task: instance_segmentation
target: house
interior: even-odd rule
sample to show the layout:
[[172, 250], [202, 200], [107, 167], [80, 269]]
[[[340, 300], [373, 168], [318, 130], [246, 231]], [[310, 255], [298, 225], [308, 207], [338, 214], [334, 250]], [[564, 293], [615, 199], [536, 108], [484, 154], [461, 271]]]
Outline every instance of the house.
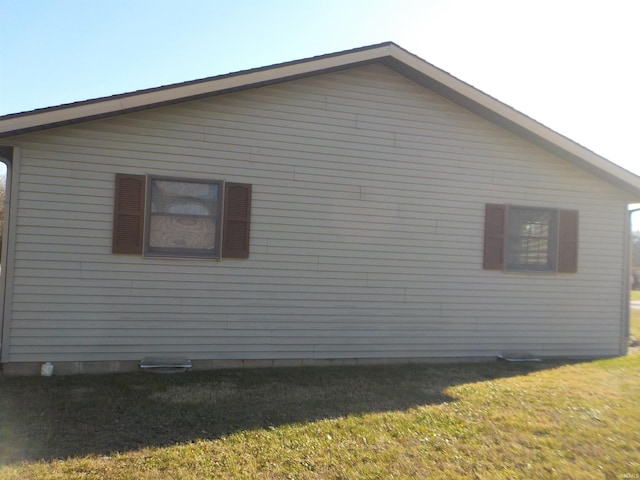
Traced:
[[353, 364], [381, 361], [486, 360], [510, 351], [543, 357], [607, 357], [625, 354], [628, 342], [629, 232], [628, 204], [640, 201], [640, 178], [389, 42], [354, 50], [158, 88], [0, 117], [0, 155], [8, 166], [10, 188], [2, 256], [2, 366], [7, 374], [39, 373], [42, 362], [53, 362], [56, 373], [135, 370], [143, 357], [187, 357], [196, 368], [247, 366]]

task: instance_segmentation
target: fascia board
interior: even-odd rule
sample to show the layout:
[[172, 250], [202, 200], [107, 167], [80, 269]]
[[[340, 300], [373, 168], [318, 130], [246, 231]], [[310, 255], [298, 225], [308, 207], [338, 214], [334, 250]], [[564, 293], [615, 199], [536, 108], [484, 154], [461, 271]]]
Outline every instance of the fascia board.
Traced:
[[223, 76], [201, 81], [191, 82], [83, 102], [43, 110], [8, 116], [0, 119], [0, 138], [57, 126], [110, 116], [203, 97], [270, 84], [284, 82], [292, 79], [351, 67], [376, 61], [389, 54], [389, 46], [385, 44], [377, 47], [349, 52], [339, 55], [332, 55], [310, 59], [305, 61], [295, 62]]
[[397, 70], [416, 81], [477, 114], [579, 167], [588, 171], [630, 193], [640, 200], [640, 177], [615, 164], [520, 112], [408, 52], [392, 44], [391, 55], [395, 62]]
[[377, 62], [383, 63], [414, 81], [430, 89], [482, 117], [621, 188], [640, 200], [640, 178], [514, 109], [405, 50], [393, 43], [389, 43], [292, 62], [190, 82], [93, 100], [0, 118], [0, 138], [17, 135], [43, 129], [131, 112], [184, 101], [261, 86]]
[[344, 54], [344, 56], [337, 56], [314, 59], [304, 62], [272, 67], [220, 78], [215, 78], [209, 81], [182, 86], [178, 86], [161, 91], [128, 96], [122, 99], [122, 109], [126, 110], [153, 105], [163, 104], [225, 92], [244, 89], [277, 82], [283, 82], [295, 78], [351, 67], [357, 64], [362, 64], [374, 61], [385, 55], [386, 47], [379, 47], [375, 49]]

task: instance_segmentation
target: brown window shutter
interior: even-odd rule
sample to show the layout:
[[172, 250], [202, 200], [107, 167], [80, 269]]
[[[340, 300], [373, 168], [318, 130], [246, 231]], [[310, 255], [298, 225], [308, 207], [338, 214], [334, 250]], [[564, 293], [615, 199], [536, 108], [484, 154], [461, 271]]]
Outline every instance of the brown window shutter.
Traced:
[[116, 179], [114, 217], [113, 234], [112, 253], [129, 254], [141, 254], [143, 247], [143, 233], [146, 176], [140, 175], [116, 174]]
[[223, 230], [222, 255], [223, 258], [249, 258], [251, 200], [251, 184], [225, 183], [225, 190]]
[[559, 210], [559, 238], [558, 261], [558, 272], [563, 273], [577, 273], [578, 251], [578, 211], [572, 210]]
[[484, 253], [483, 268], [489, 270], [504, 270], [504, 255], [505, 237], [506, 205], [488, 204], [485, 207]]

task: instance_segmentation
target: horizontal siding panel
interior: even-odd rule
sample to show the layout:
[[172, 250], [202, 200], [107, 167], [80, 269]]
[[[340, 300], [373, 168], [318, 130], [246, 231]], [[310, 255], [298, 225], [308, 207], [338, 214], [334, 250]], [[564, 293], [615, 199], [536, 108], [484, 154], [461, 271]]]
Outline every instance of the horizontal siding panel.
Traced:
[[[193, 351], [208, 347], [216, 351], [239, 350], [239, 346], [249, 351], [268, 351], [277, 352], [279, 347], [288, 350], [314, 352], [318, 346], [322, 346], [323, 351], [348, 350], [355, 352], [371, 352], [379, 349], [401, 351], [405, 349], [420, 351], [424, 357], [427, 346], [431, 350], [447, 350], [447, 346], [457, 345], [459, 350], [474, 348], [492, 349], [496, 354], [500, 352], [501, 347], [511, 344], [518, 345], [519, 338], [515, 336], [496, 337], [488, 334], [485, 338], [474, 336], [474, 347], [465, 347], [464, 340], [459, 339], [455, 332], [444, 333], [440, 335], [431, 335], [426, 339], [418, 332], [406, 337], [395, 336], [391, 337], [382, 337], [357, 332], [339, 337], [301, 335], [284, 337], [276, 336], [260, 336], [258, 331], [256, 336], [234, 335], [223, 336], [217, 335], [190, 335], [125, 337], [119, 336], [111, 337], [97, 335], [82, 343], [86, 346], [104, 347], [109, 346], [124, 348], [128, 346], [132, 352], [143, 350], [159, 345], [185, 351]], [[14, 347], [19, 350], [23, 347], [29, 348], [46, 347], [53, 341], [62, 348], [75, 346], [79, 340], [69, 336], [57, 336], [55, 337], [39, 337], [35, 341], [29, 337], [15, 337]], [[542, 335], [532, 336], [519, 345], [524, 346], [534, 342], [542, 347], [548, 340]], [[576, 343], [565, 341], [553, 342], [554, 346], [560, 344], [576, 347]], [[616, 339], [611, 336], [610, 341]]]
[[[336, 152], [327, 154], [314, 151], [317, 156], [323, 157], [326, 159], [323, 161], [331, 161], [331, 159], [334, 159], [334, 164], [336, 164], [335, 159], [343, 158], [345, 154], [344, 148], [340, 148], [341, 153], [336, 155]], [[424, 170], [425, 166], [423, 162], [421, 162], [424, 156], [422, 155], [416, 155], [414, 159], [415, 168], [420, 168]], [[366, 166], [366, 162], [372, 160], [371, 157], [372, 152], [368, 151], [366, 156], [361, 157], [360, 163]], [[280, 148], [275, 150], [273, 155], [274, 159], [278, 158], [277, 153], [283, 152], [282, 142], [276, 142], [276, 146]], [[387, 168], [391, 167], [391, 166], [386, 158], [384, 153], [378, 153], [374, 152], [373, 155], [380, 156], [382, 161], [387, 163]], [[453, 151], [456, 152], [456, 157], [460, 159], [459, 148]], [[326, 148], [326, 144], [321, 145], [322, 149]], [[218, 158], [213, 158], [217, 163], [219, 160]], [[456, 162], [454, 165], [459, 166], [459, 162]], [[481, 174], [483, 170], [479, 170], [478, 173]], [[266, 148], [262, 144], [261, 149]], [[420, 148], [424, 151], [424, 145]], [[360, 157], [355, 157], [356, 161]], [[172, 157], [169, 161], [173, 161]], [[527, 170], [531, 171], [531, 167]], [[389, 154], [386, 154], [387, 159]], [[209, 162], [212, 159], [208, 158]], [[123, 147], [127, 147], [124, 144]]]
[[[478, 283], [485, 283], [490, 280], [489, 284], [501, 289], [515, 282], [516, 287], [525, 295], [529, 288], [539, 288], [541, 284], [552, 286], [552, 288], [565, 288], [567, 281], [579, 288], [588, 288], [592, 281], [593, 275], [597, 274], [601, 276], [603, 284], [610, 284], [619, 292], [615, 285], [620, 279], [620, 272], [602, 271], [609, 266], [606, 262], [592, 268], [585, 268], [586, 272], [581, 271], [573, 278], [562, 275], [533, 274], [529, 275], [511, 274], [492, 272], [487, 276], [481, 269], [481, 264], [468, 265], [464, 263], [453, 265], [449, 262], [444, 264], [414, 262], [383, 259], [302, 256], [296, 257], [287, 255], [257, 254], [256, 267], [246, 272], [248, 277], [263, 278], [269, 283], [268, 279], [275, 276], [300, 274], [300, 278], [307, 278], [309, 273], [320, 275], [324, 278], [340, 280], [351, 278], [365, 279], [376, 273], [405, 278], [410, 282], [413, 277], [428, 273], [432, 275], [431, 282], [437, 284], [447, 284], [451, 282], [467, 285], [469, 290], [477, 288]], [[61, 261], [79, 262], [70, 264], [69, 269], [56, 270], [46, 274], [47, 277], [65, 276], [66, 271], [81, 271], [84, 278], [104, 278], [106, 282], [111, 278], [126, 278], [134, 279], [140, 277], [162, 280], [179, 278], [187, 282], [202, 276], [224, 276], [226, 271], [217, 262], [208, 260], [198, 264], [194, 262], [191, 270], [178, 265], [179, 259], [172, 263], [156, 263], [150, 259], [140, 259], [139, 263], [127, 266], [125, 262], [126, 257], [120, 258], [121, 263], [110, 266], [108, 253], [104, 253], [104, 264], [95, 262], [96, 256], [87, 255], [82, 259], [71, 253], [61, 253], [54, 256]], [[52, 257], [50, 252], [39, 251], [20, 256], [16, 268], [22, 268], [23, 262]], [[31, 269], [24, 272], [24, 276], [38, 276], [38, 271]], [[270, 274], [275, 269], [277, 273]]]
[[[263, 313], [301, 315], [304, 322], [304, 308], [314, 315], [319, 309], [324, 314], [339, 314], [342, 307], [350, 315], [370, 315], [375, 308], [381, 307], [406, 313], [414, 311], [421, 315], [431, 310], [437, 310], [440, 317], [460, 317], [467, 315], [477, 318], [490, 318], [503, 315], [517, 323], [524, 310], [529, 310], [523, 318], [527, 321], [537, 317], [536, 311], [541, 309], [541, 302], [549, 303], [563, 300], [549, 296], [541, 298], [539, 302], [532, 301], [525, 302], [516, 298], [495, 297], [482, 301], [477, 297], [474, 304], [462, 304], [457, 306], [443, 299], [430, 302], [416, 298], [404, 298], [403, 294], [391, 292], [383, 295], [367, 294], [332, 294], [319, 292], [294, 294], [267, 292], [262, 293], [213, 295], [206, 298], [191, 296], [177, 296], [166, 299], [166, 292], [159, 291], [142, 298], [135, 298], [134, 292], [112, 289], [101, 293], [91, 289], [78, 289], [73, 296], [73, 291], [61, 295], [49, 294], [18, 294], [22, 303], [16, 302], [15, 309], [29, 311], [29, 303], [38, 304], [44, 303], [52, 311], [93, 311], [103, 307], [112, 311], [134, 311], [131, 306], [139, 306], [146, 311], [149, 305], [175, 306], [177, 311], [205, 312], [250, 314], [261, 308]], [[576, 315], [606, 314], [609, 310], [620, 314], [620, 307], [617, 302], [611, 301], [606, 303], [591, 302], [582, 306], [560, 305], [545, 309], [540, 315], [564, 321]], [[495, 307], [497, 299], [501, 302], [499, 307]], [[93, 304], [94, 308], [86, 307]]]
[[[385, 258], [373, 258], [337, 257], [310, 255], [295, 255], [266, 253], [252, 254], [252, 263], [256, 267], [247, 270], [247, 276], [254, 273], [267, 274], [272, 270], [291, 275], [297, 273], [303, 278], [308, 272], [338, 279], [353, 275], [361, 277], [375, 273], [386, 275], [421, 275], [429, 272], [435, 281], [469, 281], [472, 286], [475, 279], [484, 282], [491, 280], [491, 284], [501, 286], [514, 282], [528, 287], [532, 285], [537, 286], [543, 282], [550, 285], [565, 285], [566, 275], [530, 274], [521, 274], [494, 272], [487, 273], [481, 270], [481, 263], [471, 265], [464, 262], [453, 264], [449, 262], [441, 265], [434, 263], [438, 260], [435, 256], [432, 262], [403, 261]], [[128, 278], [135, 278], [139, 275], [151, 275], [161, 280], [163, 275], [168, 277], [177, 275], [189, 280], [194, 275], [210, 276], [213, 272], [222, 277], [226, 271], [220, 264], [231, 265], [230, 263], [207, 260], [180, 263], [179, 259], [159, 261], [139, 258], [131, 264], [126, 264], [128, 257], [120, 256], [114, 264], [109, 264], [110, 254], [105, 251], [98, 255], [83, 254], [79, 255], [72, 252], [57, 252], [53, 255], [45, 249], [38, 251], [19, 253], [17, 263], [20, 268], [23, 261], [45, 261], [53, 258], [62, 262], [81, 262], [70, 264], [72, 269], [81, 268], [84, 276], [101, 275], [103, 271], [119, 271]], [[575, 278], [569, 279], [573, 284], [583, 288], [589, 286], [595, 273], [601, 276], [603, 284], [616, 283], [620, 280], [620, 271], [606, 270], [612, 265], [606, 260], [596, 264], [581, 262], [580, 267], [584, 264], [586, 272], [579, 271]]]

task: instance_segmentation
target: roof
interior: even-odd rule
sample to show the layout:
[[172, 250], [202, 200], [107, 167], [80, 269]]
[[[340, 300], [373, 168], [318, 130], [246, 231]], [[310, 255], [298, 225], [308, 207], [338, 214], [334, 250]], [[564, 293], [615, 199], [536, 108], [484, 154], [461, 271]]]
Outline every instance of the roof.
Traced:
[[627, 191], [640, 200], [640, 177], [635, 175], [501, 102], [405, 50], [390, 41], [380, 44], [289, 62], [181, 83], [4, 116], [0, 116], [0, 139], [50, 128], [112, 116], [165, 105], [288, 81], [294, 79], [376, 63], [380, 63], [410, 79], [511, 132]]

